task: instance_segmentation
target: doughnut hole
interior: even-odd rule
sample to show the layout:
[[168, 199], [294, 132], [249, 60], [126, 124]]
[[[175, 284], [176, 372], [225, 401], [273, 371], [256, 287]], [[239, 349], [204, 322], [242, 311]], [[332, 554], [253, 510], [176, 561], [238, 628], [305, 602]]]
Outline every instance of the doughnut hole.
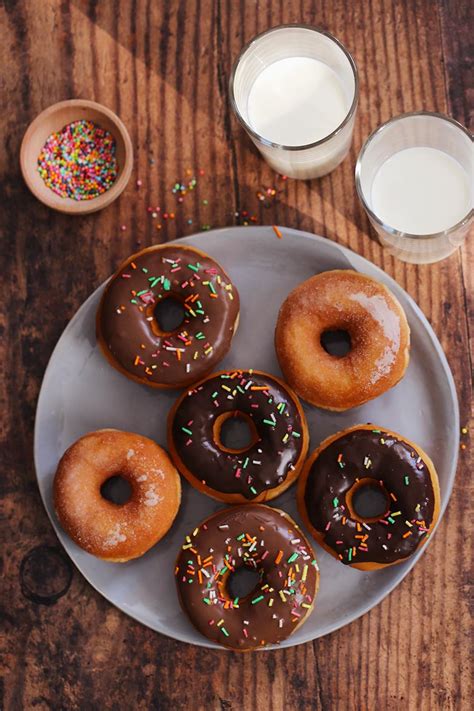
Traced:
[[378, 521], [386, 515], [390, 509], [390, 497], [388, 492], [380, 481], [370, 478], [365, 477], [354, 483], [346, 495], [346, 504], [352, 519], [362, 523], [373, 523]]
[[213, 438], [215, 443], [222, 451], [230, 453], [242, 453], [247, 451], [259, 441], [259, 436], [254, 423], [250, 416], [240, 411], [232, 411], [221, 414], [217, 417], [213, 426]]
[[320, 336], [320, 343], [325, 352], [332, 356], [341, 358], [347, 355], [352, 349], [352, 343], [349, 331], [345, 329], [338, 329], [328, 329], [322, 332]]
[[123, 505], [129, 502], [132, 497], [133, 491], [131, 484], [121, 473], [108, 477], [103, 483], [100, 488], [100, 493], [103, 498], [112, 503], [119, 506]]
[[225, 593], [232, 601], [239, 597], [239, 600], [244, 600], [252, 595], [257, 589], [262, 581], [262, 573], [259, 571], [246, 565], [241, 565], [233, 571], [228, 574], [225, 584]]
[[161, 337], [169, 335], [180, 329], [184, 322], [186, 314], [184, 305], [179, 299], [172, 295], [159, 299], [157, 303], [149, 304], [146, 310], [146, 317], [154, 334]]

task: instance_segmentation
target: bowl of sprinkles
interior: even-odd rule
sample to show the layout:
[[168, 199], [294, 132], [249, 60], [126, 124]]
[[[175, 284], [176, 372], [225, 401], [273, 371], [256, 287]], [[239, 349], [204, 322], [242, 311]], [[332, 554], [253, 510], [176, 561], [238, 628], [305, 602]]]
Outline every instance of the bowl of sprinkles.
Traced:
[[40, 113], [27, 129], [22, 142], [20, 154], [20, 165], [25, 182], [33, 194], [48, 207], [69, 214], [87, 214], [100, 210], [113, 202], [123, 191], [129, 180], [133, 163], [133, 149], [127, 129], [117, 115], [105, 106], [88, 100], [73, 99], [56, 103]]

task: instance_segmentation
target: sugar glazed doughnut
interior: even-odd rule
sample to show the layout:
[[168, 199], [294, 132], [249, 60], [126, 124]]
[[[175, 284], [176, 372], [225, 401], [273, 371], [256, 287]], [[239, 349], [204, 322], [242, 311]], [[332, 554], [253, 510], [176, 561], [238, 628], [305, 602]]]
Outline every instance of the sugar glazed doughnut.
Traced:
[[[316, 275], [301, 284], [290, 293], [279, 312], [275, 336], [276, 353], [285, 378], [298, 395], [311, 404], [326, 409], [339, 411], [358, 406], [380, 395], [395, 385], [404, 375], [409, 359], [409, 327], [402, 307], [390, 291], [382, 284], [373, 279], [352, 270], [335, 270]], [[341, 357], [331, 355], [322, 347], [321, 338], [325, 332], [345, 331], [350, 337], [351, 347], [348, 353]]]
[[[371, 425], [357, 425], [334, 435], [325, 440], [309, 458], [300, 477], [297, 494], [299, 511], [312, 535], [329, 553], [345, 564], [363, 570], [371, 570], [388, 566], [404, 561], [426, 542], [438, 519], [440, 504], [440, 495], [438, 479], [433, 463], [421, 447], [393, 432]], [[369, 518], [358, 515], [354, 495], [364, 487], [375, 489], [385, 497], [385, 509], [375, 517]]]
[[[199, 525], [186, 539], [178, 556], [175, 572], [178, 594], [182, 607], [197, 630], [208, 639], [231, 649], [243, 651], [281, 642], [305, 622], [312, 610], [319, 583], [319, 570], [311, 547], [302, 532], [290, 517], [282, 511], [259, 504], [249, 504], [219, 511]], [[232, 576], [242, 567], [258, 573], [257, 584], [249, 594], [239, 599], [231, 592]]]
[[[239, 310], [239, 295], [226, 273], [211, 257], [196, 249], [187, 246], [162, 245], [148, 248], [132, 256], [121, 265], [106, 287], [97, 314], [97, 337], [103, 353], [112, 366], [128, 377], [140, 383], [161, 388], [184, 387], [198, 380], [215, 368], [228, 351], [238, 322]], [[157, 305], [169, 298], [183, 309], [183, 321], [173, 331], [163, 331], [155, 312]]]
[[[179, 476], [164, 450], [151, 440], [140, 435], [111, 429], [103, 429], [86, 435], [74, 443], [65, 453], [59, 463], [54, 482], [54, 506], [59, 520], [63, 528], [77, 545], [98, 558], [111, 562], [124, 562], [142, 555], [160, 540], [170, 528], [178, 510], [181, 496], [181, 488]], [[101, 493], [101, 486], [112, 477], [118, 475], [126, 480], [131, 486], [131, 497], [125, 504], [118, 505], [104, 498]]]
[[[296, 395], [280, 380], [274, 376], [256, 370], [240, 371], [217, 372], [194, 386], [180, 397], [170, 412], [168, 420], [168, 447], [172, 458], [178, 469], [195, 488], [221, 501], [232, 503], [260, 502], [273, 499], [289, 487], [300, 473], [308, 450], [309, 435], [304, 413]], [[250, 445], [242, 449], [230, 449], [221, 441], [221, 429], [224, 422], [234, 416], [247, 421], [252, 437]]]

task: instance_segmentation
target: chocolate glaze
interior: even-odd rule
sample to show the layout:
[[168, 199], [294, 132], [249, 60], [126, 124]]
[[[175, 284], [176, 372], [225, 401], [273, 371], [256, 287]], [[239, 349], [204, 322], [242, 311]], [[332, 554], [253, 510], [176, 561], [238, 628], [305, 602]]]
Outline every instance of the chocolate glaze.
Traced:
[[[293, 397], [283, 385], [268, 375], [251, 371], [231, 371], [211, 377], [188, 392], [177, 406], [172, 425], [172, 438], [175, 450], [186, 469], [195, 475], [197, 479], [214, 490], [229, 494], [240, 494], [251, 500], [263, 491], [280, 485], [300, 458], [303, 446], [302, 421]], [[218, 416], [230, 412], [240, 412], [250, 417], [255, 426], [259, 440], [244, 452], [232, 453], [224, 451], [214, 437], [214, 424]]]
[[[290, 635], [295, 628], [310, 613], [318, 585], [318, 567], [311, 547], [296, 524], [283, 512], [257, 503], [223, 509], [205, 521], [188, 536], [178, 556], [176, 567], [176, 583], [181, 604], [196, 628], [210, 640], [240, 650], [281, 642]], [[259, 572], [261, 580], [246, 598], [233, 600], [227, 595], [226, 587], [230, 573], [243, 565]]]
[[[160, 245], [143, 251], [131, 257], [112, 278], [106, 289], [99, 308], [98, 331], [114, 364], [131, 375], [155, 384], [172, 387], [185, 386], [197, 380], [213, 369], [229, 349], [239, 311], [239, 296], [223, 269], [211, 258], [188, 247]], [[185, 320], [178, 329], [168, 334], [161, 333], [152, 311], [158, 301], [171, 296], [183, 303], [186, 313]]]
[[[324, 543], [337, 553], [344, 564], [370, 562], [387, 564], [410, 556], [426, 536], [433, 521], [435, 496], [428, 467], [416, 451], [404, 441], [374, 427], [374, 430], [357, 430], [344, 434], [321, 451], [312, 466], [307, 479], [304, 499], [308, 517], [312, 525], [324, 538]], [[382, 483], [389, 495], [391, 509], [376, 522], [359, 523], [350, 517], [346, 497], [356, 479], [369, 478]], [[354, 536], [368, 536], [364, 541]]]

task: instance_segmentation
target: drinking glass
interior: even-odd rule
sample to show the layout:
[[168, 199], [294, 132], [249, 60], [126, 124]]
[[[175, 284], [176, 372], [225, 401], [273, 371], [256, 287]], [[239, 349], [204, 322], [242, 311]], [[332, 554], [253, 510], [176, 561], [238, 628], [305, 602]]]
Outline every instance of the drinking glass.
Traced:
[[432, 112], [420, 111], [394, 117], [376, 129], [365, 142], [358, 157], [355, 172], [356, 187], [359, 197], [371, 223], [379, 237], [381, 244], [387, 247], [391, 254], [406, 262], [419, 264], [436, 262], [449, 256], [461, 246], [472, 225], [474, 211], [471, 206], [461, 220], [447, 229], [431, 234], [418, 235], [400, 231], [385, 223], [374, 211], [372, 200], [372, 188], [375, 176], [382, 165], [394, 154], [407, 148], [428, 147], [442, 151], [457, 161], [467, 174], [470, 186], [474, 186], [474, 168], [472, 136], [466, 128], [448, 116]]
[[[329, 33], [316, 27], [301, 25], [283, 25], [269, 30], [257, 36], [244, 47], [234, 63], [230, 80], [230, 100], [235, 115], [267, 162], [277, 172], [292, 178], [305, 179], [320, 177], [330, 172], [342, 162], [348, 153], [351, 144], [359, 93], [357, 68], [352, 57], [342, 43]], [[342, 86], [347, 101], [347, 113], [341, 124], [327, 136], [310, 144], [285, 146], [277, 144], [258, 134], [249, 123], [248, 112], [248, 100], [251, 89], [257, 77], [265, 67], [277, 61], [292, 57], [306, 57], [318, 60], [326, 64], [335, 72]]]

